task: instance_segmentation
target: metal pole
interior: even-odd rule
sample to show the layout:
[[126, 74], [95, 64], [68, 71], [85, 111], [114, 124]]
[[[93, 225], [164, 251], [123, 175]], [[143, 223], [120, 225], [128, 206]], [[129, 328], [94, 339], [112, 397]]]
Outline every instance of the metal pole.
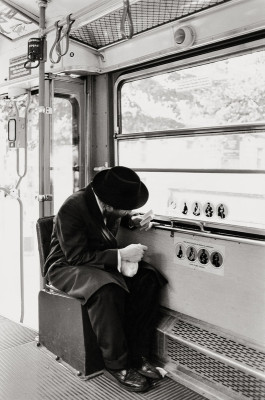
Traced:
[[23, 229], [23, 204], [20, 198], [17, 190], [13, 193], [9, 190], [8, 190], [4, 187], [0, 187], [0, 191], [4, 191], [6, 195], [8, 195], [17, 200], [19, 204], [20, 228], [20, 297], [21, 301], [20, 316], [20, 322], [23, 323], [24, 319], [24, 258]]
[[[44, 156], [45, 124], [45, 113], [40, 111], [39, 116], [39, 194], [44, 194], [44, 175], [43, 171], [44, 161]], [[39, 70], [39, 110], [45, 110], [45, 64], [46, 56], [44, 56], [43, 60], [40, 61]], [[39, 1], [40, 14], [39, 31], [41, 36], [44, 31], [45, 27], [45, 14], [47, 5], [47, 1]], [[41, 218], [44, 214], [44, 209], [43, 204], [41, 201], [39, 204], [39, 215]], [[43, 35], [44, 41], [45, 50], [46, 48], [46, 35]]]
[[19, 201], [20, 219], [20, 287], [21, 305], [21, 309], [20, 322], [23, 323], [24, 319], [24, 243], [23, 230], [24, 232], [23, 225], [23, 204], [20, 198], [18, 196], [17, 199], [18, 203]]
[[25, 140], [24, 159], [24, 164], [23, 173], [21, 174], [19, 169], [20, 163], [20, 156], [19, 149], [17, 149], [17, 174], [19, 178], [15, 188], [18, 189], [22, 180], [26, 175], [27, 174], [28, 162], [28, 145], [27, 141], [28, 135], [28, 116], [31, 98], [31, 92], [27, 90], [27, 102], [25, 112]]

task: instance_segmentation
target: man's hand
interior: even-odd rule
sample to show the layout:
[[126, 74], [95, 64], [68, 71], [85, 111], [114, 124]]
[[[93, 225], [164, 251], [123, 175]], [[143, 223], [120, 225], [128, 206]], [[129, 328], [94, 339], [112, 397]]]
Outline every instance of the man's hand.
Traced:
[[119, 250], [120, 252], [122, 262], [123, 261], [129, 261], [135, 263], [139, 262], [143, 257], [144, 253], [147, 249], [147, 246], [139, 244], [131, 244], [124, 248]]
[[131, 262], [122, 260], [121, 263], [121, 271], [122, 275], [129, 277], [132, 277], [137, 273], [138, 269], [138, 263], [136, 262]]
[[152, 228], [153, 225], [151, 221], [154, 217], [152, 209], [142, 216], [140, 215], [132, 216], [131, 219], [134, 225], [135, 226], [140, 228], [140, 230], [144, 230], [147, 231]]

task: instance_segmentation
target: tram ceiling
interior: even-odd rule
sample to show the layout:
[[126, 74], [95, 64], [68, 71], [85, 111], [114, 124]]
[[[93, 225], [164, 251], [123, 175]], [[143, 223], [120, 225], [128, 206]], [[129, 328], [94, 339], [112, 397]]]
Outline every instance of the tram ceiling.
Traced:
[[137, 1], [130, 1], [130, 9], [129, 14], [125, 15], [125, 19], [123, 28], [121, 22], [127, 10], [122, 6], [112, 12], [105, 15], [78, 28], [71, 31], [70, 38], [99, 50], [104, 47], [114, 44], [132, 36], [133, 29], [133, 36], [181, 19], [202, 11], [235, 0], [156, 0], [139, 0]]
[[[56, 21], [61, 20], [71, 13], [78, 16], [69, 36], [73, 40], [98, 50], [107, 46], [120, 42], [133, 35], [134, 36], [166, 24], [172, 22], [177, 21], [213, 7], [217, 7], [225, 3], [235, 2], [237, 0], [126, 0], [125, 1], [119, 0], [102, 1], [90, 0], [75, 0], [74, 10], [72, 0], [48, 0], [46, 12], [47, 27], [51, 26]], [[13, 1], [9, 0], [0, 0], [0, 8], [4, 9], [4, 6], [14, 7], [19, 12], [29, 17], [34, 23], [38, 23], [39, 8], [38, 1], [18, 0]], [[3, 28], [0, 23], [0, 32], [3, 36]], [[123, 28], [122, 29], [121, 22], [124, 18]], [[126, 10], [126, 4], [131, 6]]]
[[[158, 58], [184, 50], [192, 46], [196, 47], [237, 36], [262, 29], [264, 25], [264, 18], [260, 10], [264, 0], [107, 0], [75, 0], [74, 9], [72, 0], [35, 0], [30, 2], [26, 0], [0, 0], [0, 17], [1, 7], [9, 7], [11, 11], [8, 16], [12, 15], [12, 9], [25, 16], [31, 20], [35, 30], [14, 37], [13, 44], [1, 30], [4, 26], [3, 17], [0, 22], [0, 42], [1, 51], [5, 52], [6, 56], [0, 72], [0, 86], [6, 86], [10, 72], [10, 61], [16, 60], [17, 55], [26, 57], [27, 41], [29, 37], [35, 38], [39, 35], [47, 35], [47, 48], [49, 52], [45, 69], [46, 72], [59, 73], [76, 73], [82, 75], [104, 73]], [[45, 28], [38, 30], [39, 14], [44, 2], [47, 1], [45, 9]], [[56, 56], [58, 41], [58, 36], [64, 50], [70, 46], [64, 57]], [[18, 82], [17, 77], [22, 82], [22, 77], [12, 75], [13, 83]], [[32, 78], [37, 74], [37, 68], [30, 71]], [[72, 40], [65, 40], [66, 35]], [[130, 10], [128, 15], [128, 5]]]

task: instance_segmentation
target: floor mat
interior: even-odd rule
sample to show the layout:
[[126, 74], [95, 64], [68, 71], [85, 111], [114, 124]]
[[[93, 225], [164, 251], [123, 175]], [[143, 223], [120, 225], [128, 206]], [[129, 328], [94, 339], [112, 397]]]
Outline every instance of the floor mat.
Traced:
[[204, 400], [205, 398], [180, 384], [168, 378], [162, 379], [157, 385], [145, 393], [131, 393], [123, 389], [103, 375], [97, 376], [89, 380], [83, 380], [78, 377], [69, 370], [55, 360], [55, 357], [51, 357], [45, 349], [41, 347], [37, 347], [35, 339], [36, 333], [16, 323], [1, 318], [0, 323], [0, 387], [1, 399], [8, 400], [125, 400], [129, 399], [150, 400]]

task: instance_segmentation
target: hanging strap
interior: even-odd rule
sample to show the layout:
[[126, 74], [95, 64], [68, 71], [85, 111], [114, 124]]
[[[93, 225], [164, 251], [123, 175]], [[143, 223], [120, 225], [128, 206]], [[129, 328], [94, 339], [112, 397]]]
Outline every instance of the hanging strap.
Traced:
[[[61, 37], [57, 43], [56, 47], [56, 51], [58, 55], [62, 57], [63, 56], [67, 54], [69, 47], [69, 45], [70, 37], [69, 37], [71, 29], [72, 26], [75, 21], [74, 19], [71, 19], [71, 15], [73, 14], [69, 14], [67, 17], [67, 22], [65, 27], [63, 28], [62, 33], [63, 33]], [[62, 52], [61, 45], [62, 40], [65, 40], [65, 50], [66, 51]]]
[[[131, 9], [130, 5], [129, 0], [123, 0], [123, 13], [122, 15], [120, 28], [121, 34], [123, 39], [130, 39], [133, 37], [134, 31], [133, 23], [131, 15]], [[125, 31], [125, 27], [126, 19], [127, 19], [129, 30], [129, 35], [127, 35]]]
[[[50, 61], [54, 64], [60, 62], [61, 58], [60, 52], [59, 54], [57, 50], [57, 48], [59, 41], [60, 43], [62, 27], [63, 26], [59, 26], [59, 21], [56, 21], [54, 25], [56, 29], [56, 35], [55, 40], [50, 50], [49, 55]], [[53, 54], [54, 48], [55, 50], [57, 55], [57, 59], [55, 60], [54, 61]]]
[[[66, 24], [64, 27], [59, 25], [59, 21], [56, 21], [55, 25], [56, 31], [56, 35], [55, 40], [50, 50], [49, 57], [51, 62], [55, 64], [59, 62], [61, 59], [61, 57], [67, 54], [69, 48], [70, 34], [71, 28], [75, 20], [71, 18], [71, 14], [69, 14], [66, 19]], [[65, 42], [65, 49], [63, 52], [61, 46], [63, 39]], [[53, 55], [54, 49], [57, 55], [57, 59], [55, 60], [54, 61]]]

